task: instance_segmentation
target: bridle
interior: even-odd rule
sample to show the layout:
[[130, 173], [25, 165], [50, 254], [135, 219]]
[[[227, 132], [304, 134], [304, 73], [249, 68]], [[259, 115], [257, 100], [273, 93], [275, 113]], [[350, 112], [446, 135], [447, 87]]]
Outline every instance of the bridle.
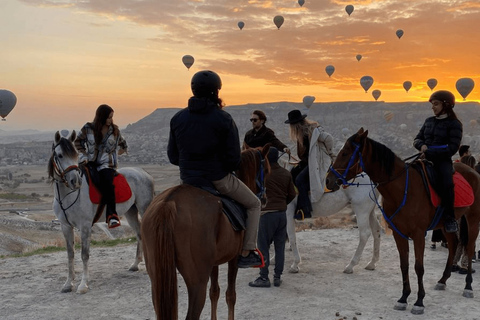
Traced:
[[[355, 147], [355, 149], [353, 152], [345, 169], [334, 169], [331, 164], [329, 169], [337, 178], [337, 184], [340, 185], [340, 183], [345, 186], [352, 185], [357, 185], [352, 182], [348, 182], [347, 178], [347, 174], [348, 174], [351, 168], [355, 168], [354, 176], [356, 177], [362, 174], [365, 170], [363, 160], [360, 149], [360, 145], [352, 142]], [[358, 153], [358, 161], [354, 162], [357, 155]], [[338, 172], [343, 170], [343, 173]]]

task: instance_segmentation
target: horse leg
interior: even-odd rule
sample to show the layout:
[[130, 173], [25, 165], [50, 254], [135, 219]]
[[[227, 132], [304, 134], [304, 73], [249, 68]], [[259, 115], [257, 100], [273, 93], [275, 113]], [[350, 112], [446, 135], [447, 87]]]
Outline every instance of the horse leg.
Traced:
[[424, 314], [424, 309], [423, 300], [425, 296], [425, 293], [423, 281], [424, 271], [424, 263], [423, 265], [424, 258], [425, 242], [425, 238], [423, 234], [414, 239], [415, 267], [415, 271], [417, 276], [418, 286], [417, 300], [411, 310], [412, 314]]
[[370, 270], [374, 270], [377, 262], [379, 261], [380, 250], [381, 228], [380, 224], [376, 216], [375, 211], [375, 207], [373, 207], [369, 215], [370, 227], [372, 233], [373, 241], [373, 254], [372, 259], [369, 263], [365, 268], [365, 269]]
[[143, 255], [142, 246], [141, 231], [141, 227], [140, 222], [138, 216], [138, 211], [134, 205], [124, 214], [130, 226], [136, 234], [137, 242], [137, 247], [135, 259], [132, 265], [130, 266], [129, 271], [137, 271], [139, 270], [138, 266], [141, 261], [142, 263]]
[[468, 271], [466, 277], [466, 285], [463, 292], [463, 296], [467, 298], [474, 298], [473, 290], [471, 285], [473, 280], [472, 275], [472, 258], [475, 252], [475, 243], [478, 236], [479, 230], [479, 226], [478, 222], [467, 221], [468, 225], [468, 242], [465, 248], [465, 252], [468, 258]]
[[236, 281], [238, 270], [237, 264], [237, 260], [236, 258], [228, 262], [228, 284], [226, 292], [226, 300], [228, 308], [228, 320], [234, 320], [234, 311], [236, 300]]
[[403, 238], [395, 231], [394, 237], [399, 254], [400, 260], [400, 267], [402, 274], [403, 286], [402, 295], [400, 299], [399, 299], [394, 307], [395, 310], [406, 310], [407, 304], [407, 299], [411, 292], [411, 288], [410, 286], [408, 270], [409, 270], [409, 261], [408, 257], [409, 253], [409, 245], [408, 240]]
[[294, 214], [296, 206], [297, 198], [295, 198], [287, 207], [286, 213], [287, 223], [287, 234], [291, 249], [293, 250], [294, 260], [289, 270], [290, 273], [299, 273], [299, 266], [301, 259], [298, 249], [296, 240], [295, 223], [294, 218]]
[[446, 233], [444, 232], [448, 245], [448, 256], [445, 268], [442, 277], [437, 283], [434, 289], [437, 290], [445, 290], [446, 286], [446, 282], [449, 278], [451, 275], [451, 273], [453, 262], [458, 244], [458, 238], [456, 234], [457, 233]]
[[210, 290], [211, 312], [211, 320], [217, 320], [217, 310], [218, 302], [220, 294], [220, 290], [218, 282], [218, 276], [219, 268], [218, 266], [214, 266], [211, 273], [210, 278]]
[[63, 286], [61, 292], [71, 292], [73, 287], [75, 278], [74, 253], [74, 231], [72, 226], [62, 224], [61, 226], [64, 237], [66, 242], [66, 246], [68, 258], [68, 273], [66, 281]]
[[82, 245], [81, 254], [83, 265], [83, 270], [81, 282], [77, 289], [76, 293], [83, 294], [88, 292], [89, 268], [88, 270], [89, 255], [91, 235], [91, 224], [86, 224], [80, 228], [81, 236], [81, 241]]
[[[208, 281], [213, 271], [212, 268], [213, 263], [210, 261], [202, 261], [191, 259], [184, 259], [183, 262], [177, 264], [177, 268], [184, 279], [188, 293], [188, 310], [186, 320], [196, 320], [200, 319], [201, 313], [204, 307], [206, 298]], [[182, 257], [178, 257], [178, 261], [182, 261]]]
[[[366, 210], [363, 210], [362, 206], [358, 206], [352, 205], [352, 208], [354, 208], [354, 212], [356, 216], [359, 233], [359, 243], [355, 252], [355, 253], [350, 262], [345, 268], [343, 272], [349, 274], [353, 273], [353, 268], [358, 264], [366, 244], [371, 233], [369, 222], [369, 215], [365, 215]], [[375, 263], [372, 268], [375, 269]]]

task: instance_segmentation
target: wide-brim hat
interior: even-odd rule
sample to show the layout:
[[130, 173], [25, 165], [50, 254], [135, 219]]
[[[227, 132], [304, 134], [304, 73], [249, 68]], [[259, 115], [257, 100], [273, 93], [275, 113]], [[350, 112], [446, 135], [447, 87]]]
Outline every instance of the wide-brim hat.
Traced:
[[293, 110], [288, 113], [288, 119], [284, 122], [287, 124], [293, 124], [297, 123], [301, 121], [307, 117], [306, 113], [305, 115], [304, 113], [303, 116], [299, 110]]

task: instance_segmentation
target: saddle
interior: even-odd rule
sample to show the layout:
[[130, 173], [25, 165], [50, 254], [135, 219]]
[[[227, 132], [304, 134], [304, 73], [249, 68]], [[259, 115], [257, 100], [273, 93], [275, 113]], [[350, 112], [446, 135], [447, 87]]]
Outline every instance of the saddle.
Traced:
[[[99, 181], [98, 171], [92, 167], [87, 164], [87, 165], [83, 167], [84, 172], [87, 176], [87, 182], [89, 185], [89, 194], [91, 202], [95, 204], [100, 204], [101, 200], [101, 194], [98, 189]], [[116, 171], [113, 181], [115, 188], [115, 197], [116, 203], [121, 203], [126, 201], [130, 199], [132, 195], [131, 189], [125, 177]]]
[[223, 195], [218, 192], [210, 181], [200, 178], [193, 178], [195, 179], [184, 180], [184, 183], [189, 184], [193, 186], [201, 189], [208, 192], [217, 197], [219, 197], [222, 203], [222, 211], [230, 222], [232, 226], [235, 231], [241, 231], [246, 229], [246, 222], [247, 216], [246, 209], [240, 204], [234, 200], [228, 197]]
[[[413, 169], [414, 168], [421, 174], [424, 185], [434, 207], [438, 207], [442, 201], [435, 190], [436, 182], [435, 172], [434, 171], [433, 166], [430, 162], [423, 160], [416, 160], [412, 165]], [[460, 208], [461, 207], [466, 207], [472, 205], [474, 201], [473, 189], [463, 176], [459, 172], [454, 172], [453, 177], [455, 197], [454, 198], [454, 207]]]

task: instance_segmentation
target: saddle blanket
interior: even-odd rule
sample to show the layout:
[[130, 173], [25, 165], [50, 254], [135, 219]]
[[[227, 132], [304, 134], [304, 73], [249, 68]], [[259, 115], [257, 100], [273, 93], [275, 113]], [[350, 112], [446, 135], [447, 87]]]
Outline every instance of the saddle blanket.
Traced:
[[[118, 172], [114, 177], [113, 183], [115, 187], [115, 197], [116, 203], [121, 203], [126, 201], [130, 199], [132, 195], [131, 189], [127, 181], [123, 175]], [[101, 195], [97, 188], [96, 188], [92, 182], [89, 176], [90, 181], [89, 186], [89, 192], [90, 200], [95, 204], [99, 204], [101, 199]]]
[[[466, 207], [472, 205], [474, 201], [474, 197], [473, 190], [471, 186], [461, 174], [456, 171], [453, 176], [455, 197], [454, 198], [454, 207]], [[440, 206], [441, 201], [438, 195], [434, 190], [430, 183], [429, 186], [430, 191], [432, 204], [436, 207]]]

